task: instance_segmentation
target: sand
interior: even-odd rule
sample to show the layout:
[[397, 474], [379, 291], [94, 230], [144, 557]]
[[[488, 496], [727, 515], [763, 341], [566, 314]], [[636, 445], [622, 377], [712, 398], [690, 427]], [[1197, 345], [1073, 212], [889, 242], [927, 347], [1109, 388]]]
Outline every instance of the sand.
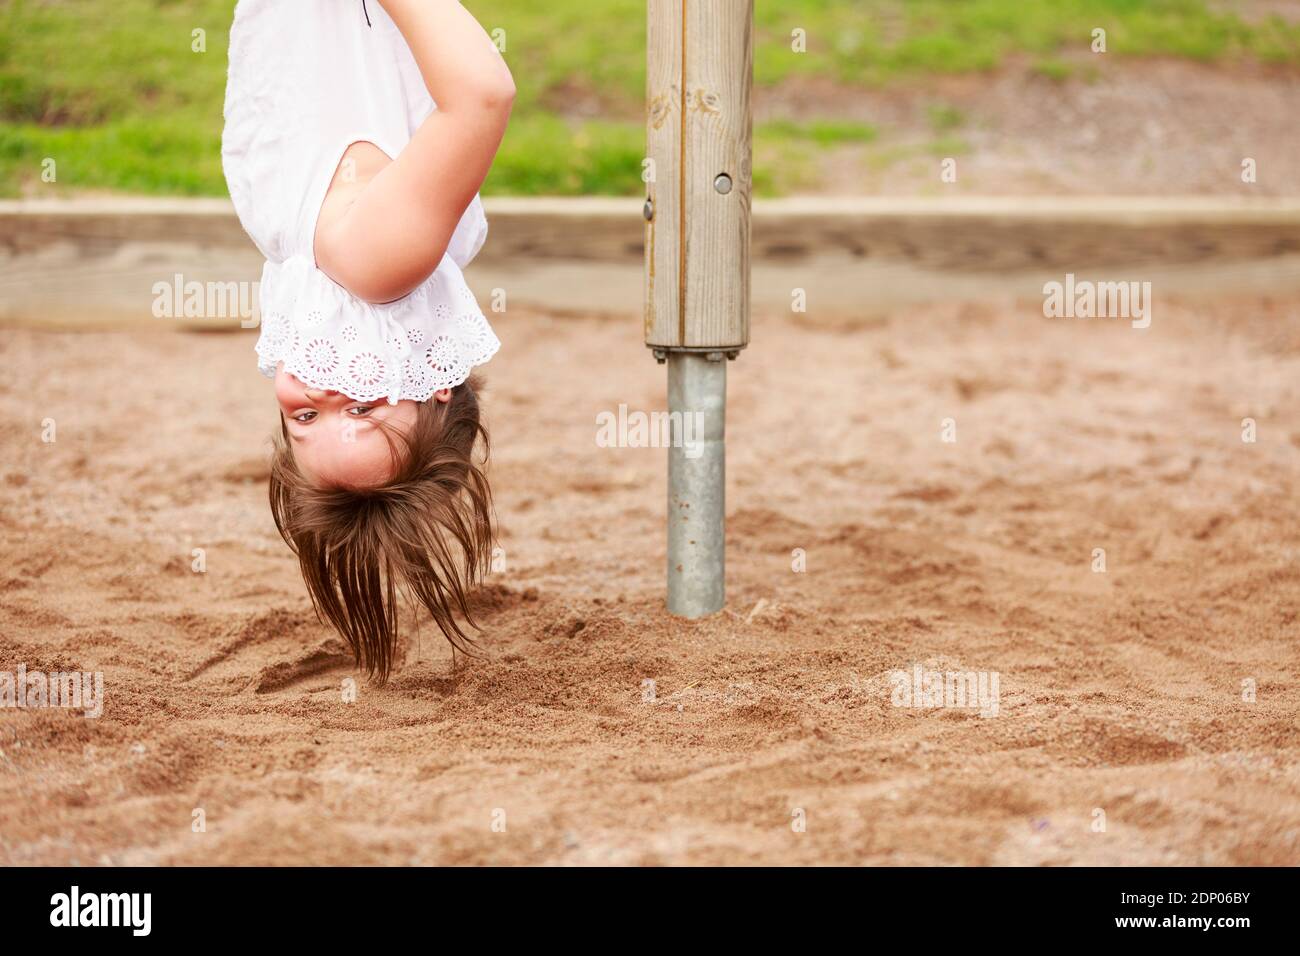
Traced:
[[[504, 565], [479, 596], [484, 660], [457, 660], [426, 620], [386, 687], [358, 680], [354, 703], [342, 691], [354, 672], [337, 639], [313, 617], [294, 563], [273, 529], [263, 491], [273, 401], [252, 360], [253, 334], [0, 332], [0, 548], [0, 669], [102, 671], [106, 701], [98, 720], [62, 709], [0, 710], [0, 864], [1300, 864], [1299, 601], [1300, 299], [1162, 297], [1146, 332], [1120, 321], [1043, 319], [1040, 302], [933, 304], [876, 317], [755, 315], [754, 346], [730, 366], [728, 610], [698, 623], [667, 618], [663, 608], [665, 452], [596, 447], [598, 412], [664, 407], [664, 372], [643, 349], [637, 316], [554, 317], [522, 309], [493, 319], [505, 348], [486, 370]], [[915, 666], [999, 675], [999, 713], [892, 706], [890, 673]], [[1258, 441], [1242, 442], [1244, 417], [1256, 419]], [[956, 442], [942, 441], [943, 419], [954, 419]], [[56, 441], [42, 442], [43, 419], [53, 419]]]

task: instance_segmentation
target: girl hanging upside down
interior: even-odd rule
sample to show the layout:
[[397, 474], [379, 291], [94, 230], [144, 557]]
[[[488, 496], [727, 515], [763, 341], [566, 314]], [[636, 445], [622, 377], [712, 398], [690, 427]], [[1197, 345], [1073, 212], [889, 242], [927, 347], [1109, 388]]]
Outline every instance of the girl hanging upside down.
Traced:
[[467, 651], [468, 593], [489, 569], [494, 534], [491, 492], [483, 470], [488, 446], [474, 372], [500, 345], [461, 274], [486, 239], [487, 227], [479, 192], [505, 131], [516, 90], [504, 59], [468, 10], [453, 0], [238, 0], [231, 31], [221, 159], [240, 223], [266, 258], [259, 290], [262, 327], [256, 347], [259, 369], [272, 379], [280, 412], [268, 494], [279, 533], [296, 553], [315, 609], [348, 642], [359, 664], [383, 681], [395, 661], [399, 593], [404, 590], [428, 611], [453, 647]]

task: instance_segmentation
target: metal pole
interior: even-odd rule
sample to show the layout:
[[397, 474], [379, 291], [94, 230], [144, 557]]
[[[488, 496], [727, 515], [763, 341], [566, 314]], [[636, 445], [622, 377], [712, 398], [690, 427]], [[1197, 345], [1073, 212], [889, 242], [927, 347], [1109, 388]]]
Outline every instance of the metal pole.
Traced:
[[673, 438], [668, 454], [668, 546], [667, 550], [668, 610], [674, 614], [695, 619], [721, 610], [725, 600], [725, 451], [726, 361], [722, 352], [694, 352], [672, 351], [667, 354], [668, 402]]

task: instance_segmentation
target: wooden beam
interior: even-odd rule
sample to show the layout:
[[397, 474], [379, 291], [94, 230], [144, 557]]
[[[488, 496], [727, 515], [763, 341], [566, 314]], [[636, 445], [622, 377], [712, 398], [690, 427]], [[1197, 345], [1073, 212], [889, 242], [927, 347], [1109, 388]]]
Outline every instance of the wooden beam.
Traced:
[[752, 139], [753, 0], [707, 3], [694, 0], [647, 0], [647, 144], [651, 178], [648, 182], [645, 231], [645, 341], [650, 347], [735, 350], [749, 343]]

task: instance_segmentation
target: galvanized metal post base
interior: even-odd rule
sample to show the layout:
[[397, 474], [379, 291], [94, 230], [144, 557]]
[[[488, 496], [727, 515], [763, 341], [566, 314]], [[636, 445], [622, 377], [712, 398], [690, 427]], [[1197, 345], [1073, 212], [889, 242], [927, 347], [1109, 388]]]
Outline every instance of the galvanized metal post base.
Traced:
[[674, 438], [669, 448], [668, 501], [667, 602], [669, 613], [690, 618], [698, 618], [721, 610], [725, 601], [725, 427], [727, 362], [722, 351], [694, 352], [669, 350], [667, 354], [668, 403]]

